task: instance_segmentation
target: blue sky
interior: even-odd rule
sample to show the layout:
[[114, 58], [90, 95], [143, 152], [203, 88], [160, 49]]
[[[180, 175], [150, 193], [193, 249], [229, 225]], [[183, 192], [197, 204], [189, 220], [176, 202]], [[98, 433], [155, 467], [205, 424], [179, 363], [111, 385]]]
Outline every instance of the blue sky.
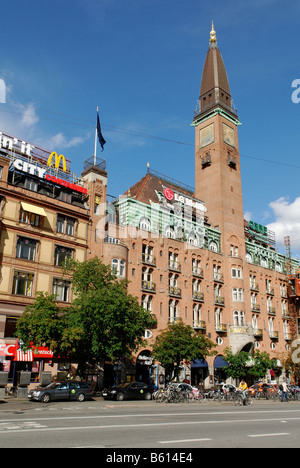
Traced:
[[25, 140], [62, 153], [72, 161], [72, 170], [80, 175], [84, 160], [93, 155], [97, 105], [99, 106], [103, 135], [107, 142], [103, 154], [98, 144], [97, 156], [106, 158], [109, 177], [108, 193], [117, 196], [144, 176], [149, 161], [151, 168], [190, 185], [194, 186], [194, 130], [191, 124], [199, 93], [202, 70], [208, 47], [212, 18], [229, 78], [232, 96], [242, 124], [239, 128], [239, 143], [241, 159], [244, 207], [245, 216], [276, 231], [278, 249], [282, 251], [281, 241], [284, 235], [290, 235], [293, 256], [300, 252], [300, 195], [299, 191], [300, 161], [299, 141], [300, 105], [292, 101], [292, 82], [300, 77], [300, 3], [288, 0], [256, 0], [239, 2], [222, 0], [211, 2], [199, 0], [61, 0], [17, 0], [3, 3], [1, 9], [0, 79], [6, 82], [6, 103], [0, 103], [0, 129]]

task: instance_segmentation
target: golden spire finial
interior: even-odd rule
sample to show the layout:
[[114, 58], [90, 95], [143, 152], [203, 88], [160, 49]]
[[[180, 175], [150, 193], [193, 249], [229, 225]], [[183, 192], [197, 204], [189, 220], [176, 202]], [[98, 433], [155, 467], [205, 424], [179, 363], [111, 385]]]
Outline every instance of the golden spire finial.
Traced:
[[216, 43], [217, 39], [216, 37], [216, 33], [214, 29], [214, 24], [212, 20], [212, 29], [210, 33], [210, 43]]

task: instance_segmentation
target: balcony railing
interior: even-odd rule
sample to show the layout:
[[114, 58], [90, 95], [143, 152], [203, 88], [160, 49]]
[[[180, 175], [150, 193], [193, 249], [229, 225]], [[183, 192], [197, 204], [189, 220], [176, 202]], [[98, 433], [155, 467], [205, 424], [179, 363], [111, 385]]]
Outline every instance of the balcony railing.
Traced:
[[227, 333], [227, 325], [225, 324], [215, 324], [215, 331], [219, 333]]
[[207, 322], [199, 320], [201, 321], [194, 321], [193, 323], [193, 327], [194, 329], [198, 329], [205, 330], [206, 328], [206, 323]]
[[199, 291], [193, 291], [193, 300], [198, 301], [199, 301], [203, 302], [204, 300], [204, 293], [203, 293]]
[[225, 298], [221, 296], [215, 296], [214, 299], [215, 304], [218, 305], [225, 306]]
[[224, 275], [220, 273], [214, 273], [214, 281], [222, 283], [224, 283]]
[[198, 277], [203, 278], [204, 276], [203, 268], [201, 268], [193, 267], [192, 271], [192, 275]]
[[153, 256], [148, 254], [143, 253], [142, 256], [142, 262], [144, 263], [152, 266], [156, 266], [156, 257]]
[[271, 331], [270, 330], [269, 335], [271, 339], [275, 339], [278, 340], [279, 338], [279, 332], [277, 331]]
[[155, 292], [156, 290], [156, 284], [151, 281], [149, 281], [143, 280], [142, 283], [141, 287], [143, 291], [151, 292]]
[[253, 329], [253, 335], [258, 338], [262, 338], [263, 336], [263, 330], [261, 329]]
[[251, 305], [251, 308], [252, 312], [260, 313], [260, 305], [255, 303]]
[[176, 261], [169, 260], [169, 269], [173, 271], [180, 272], [181, 272], [181, 263], [180, 263]]
[[169, 286], [169, 294], [170, 296], [179, 297], [181, 298], [181, 288], [173, 286]]
[[268, 314], [274, 316], [276, 315], [276, 308], [274, 307], [268, 307]]

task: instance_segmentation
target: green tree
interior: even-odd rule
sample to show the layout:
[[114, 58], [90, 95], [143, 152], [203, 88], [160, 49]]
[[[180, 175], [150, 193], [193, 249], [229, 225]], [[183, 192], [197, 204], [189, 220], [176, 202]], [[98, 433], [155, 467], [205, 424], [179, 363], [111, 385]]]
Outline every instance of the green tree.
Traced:
[[17, 330], [18, 335], [28, 348], [31, 344], [38, 346], [42, 344], [47, 346], [57, 354], [68, 356], [70, 360], [79, 364], [79, 374], [87, 363], [92, 364], [108, 359], [112, 361], [130, 355], [144, 343], [143, 335], [146, 329], [153, 327], [156, 321], [151, 314], [140, 306], [137, 299], [127, 293], [127, 282], [118, 280], [109, 267], [105, 265], [96, 257], [86, 262], [69, 261], [63, 272], [71, 276], [75, 298], [70, 307], [61, 310], [55, 302], [54, 297], [39, 292], [34, 304], [27, 308], [19, 322]]
[[249, 361], [250, 357], [249, 353], [243, 351], [236, 354], [232, 354], [231, 348], [225, 348], [224, 359], [228, 364], [228, 366], [223, 368], [228, 377], [239, 379], [245, 378], [247, 374], [248, 370], [246, 366], [247, 361]]
[[255, 351], [253, 357], [250, 353], [241, 351], [241, 352], [234, 354], [232, 353], [231, 348], [226, 348], [224, 355], [224, 359], [229, 364], [224, 369], [227, 375], [232, 378], [241, 379], [246, 377], [246, 375], [250, 375], [256, 380], [263, 379], [266, 375], [267, 371], [272, 369], [276, 369], [277, 365], [277, 359], [271, 359], [269, 354], [266, 352], [261, 352], [258, 350]]
[[38, 347], [42, 345], [47, 346], [56, 354], [63, 354], [69, 351], [71, 347], [70, 343], [74, 342], [81, 330], [69, 329], [68, 309], [60, 309], [54, 301], [54, 296], [38, 292], [34, 303], [26, 308], [22, 316], [18, 321], [16, 334], [24, 343], [24, 348], [29, 348], [33, 345]]
[[86, 362], [92, 363], [107, 359], [113, 361], [125, 356], [129, 356], [141, 346], [144, 342], [143, 336], [146, 329], [153, 327], [156, 321], [149, 311], [144, 310], [135, 297], [127, 293], [128, 282], [124, 280], [119, 280], [112, 272], [110, 267], [105, 265], [96, 257], [86, 262], [69, 262], [65, 271], [72, 276], [72, 286], [75, 294], [75, 298], [69, 312], [69, 325], [72, 330], [81, 327], [82, 331], [81, 336], [78, 342], [75, 357], [80, 366], [84, 366]]
[[176, 377], [178, 377], [178, 373], [183, 363], [190, 364], [193, 360], [204, 359], [210, 354], [210, 350], [216, 345], [205, 336], [195, 332], [189, 325], [180, 322], [176, 324], [171, 324], [157, 337], [153, 346], [152, 355], [164, 368]]
[[269, 353], [265, 352], [261, 352], [258, 350], [256, 350], [252, 359], [252, 366], [249, 367], [248, 370], [249, 375], [254, 376], [255, 380], [259, 380], [265, 378], [267, 371], [273, 369], [273, 370], [277, 368], [277, 360], [275, 359], [271, 359]]

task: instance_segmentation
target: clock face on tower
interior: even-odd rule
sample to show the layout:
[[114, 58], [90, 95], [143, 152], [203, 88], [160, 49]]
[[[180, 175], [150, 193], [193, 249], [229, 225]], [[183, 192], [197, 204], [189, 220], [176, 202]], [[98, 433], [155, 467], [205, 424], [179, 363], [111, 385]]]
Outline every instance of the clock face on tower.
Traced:
[[200, 130], [200, 148], [202, 148], [214, 142], [214, 125], [213, 123], [205, 127]]
[[235, 147], [234, 129], [223, 123], [223, 136], [224, 142], [234, 147]]

